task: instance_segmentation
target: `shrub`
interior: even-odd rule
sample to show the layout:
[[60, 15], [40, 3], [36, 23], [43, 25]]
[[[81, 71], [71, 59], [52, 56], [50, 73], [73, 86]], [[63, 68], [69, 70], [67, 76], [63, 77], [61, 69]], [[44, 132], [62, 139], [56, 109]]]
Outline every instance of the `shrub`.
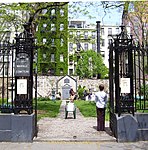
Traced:
[[83, 86], [82, 88], [80, 84], [78, 87], [78, 93], [79, 99], [84, 99], [84, 94], [85, 86]]
[[46, 101], [51, 99], [48, 97], [40, 97], [36, 100], [41, 101]]

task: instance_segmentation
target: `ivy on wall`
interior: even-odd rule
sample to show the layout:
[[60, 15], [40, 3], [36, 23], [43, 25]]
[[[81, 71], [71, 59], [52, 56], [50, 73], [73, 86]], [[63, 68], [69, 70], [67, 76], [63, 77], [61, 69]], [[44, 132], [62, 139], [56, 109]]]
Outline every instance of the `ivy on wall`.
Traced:
[[58, 75], [65, 75], [67, 74], [68, 66], [68, 43], [67, 39], [68, 29], [68, 5], [67, 5], [60, 7], [54, 7], [44, 11], [47, 13], [42, 14], [38, 23], [38, 30], [36, 34], [38, 50], [38, 72], [39, 74]]

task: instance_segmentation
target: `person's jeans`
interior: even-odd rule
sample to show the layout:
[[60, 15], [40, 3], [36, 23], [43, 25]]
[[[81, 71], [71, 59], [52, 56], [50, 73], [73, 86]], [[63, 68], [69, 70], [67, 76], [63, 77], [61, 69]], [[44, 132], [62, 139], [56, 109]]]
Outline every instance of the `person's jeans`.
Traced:
[[104, 131], [105, 129], [105, 108], [100, 108], [96, 107], [97, 115], [97, 131]]

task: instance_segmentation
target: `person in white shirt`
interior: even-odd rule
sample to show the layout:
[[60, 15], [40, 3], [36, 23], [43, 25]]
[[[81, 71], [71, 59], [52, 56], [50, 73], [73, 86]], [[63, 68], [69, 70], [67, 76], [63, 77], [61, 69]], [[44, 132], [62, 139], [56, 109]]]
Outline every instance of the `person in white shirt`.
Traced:
[[100, 131], [104, 131], [105, 129], [105, 110], [107, 102], [107, 95], [104, 91], [104, 85], [100, 84], [102, 85], [99, 85], [99, 87], [100, 91], [95, 93], [96, 108], [97, 114], [97, 130]]

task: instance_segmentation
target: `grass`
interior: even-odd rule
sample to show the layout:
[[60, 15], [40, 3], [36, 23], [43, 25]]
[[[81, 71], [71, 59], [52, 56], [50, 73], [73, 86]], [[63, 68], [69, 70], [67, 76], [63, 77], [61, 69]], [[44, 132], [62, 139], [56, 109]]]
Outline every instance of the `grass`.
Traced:
[[[62, 101], [61, 100], [57, 100], [53, 101], [54, 100], [50, 100], [47, 98], [39, 98], [37, 102], [37, 120], [42, 119], [40, 118], [48, 117], [53, 118], [57, 117], [57, 116], [59, 112], [60, 106]], [[0, 99], [0, 106], [2, 102], [2, 99]], [[5, 101], [3, 102], [6, 102], [6, 98]]]
[[37, 105], [38, 105], [37, 108], [37, 118], [38, 120], [45, 117], [49, 117], [52, 118], [57, 117], [58, 113], [59, 113], [59, 109], [61, 104], [61, 100], [54, 101], [52, 100], [41, 100], [43, 101], [38, 100]]
[[[78, 100], [74, 101], [74, 102], [77, 107], [77, 109], [78, 107], [81, 113], [82, 113], [84, 117], [96, 117], [97, 116], [96, 113], [96, 107], [95, 102], [86, 101], [82, 100]], [[109, 109], [108, 108], [106, 109], [105, 120], [108, 121], [109, 119]]]
[[[60, 100], [55, 100], [57, 101], [50, 100], [46, 98], [40, 98], [39, 100], [38, 98], [37, 105], [38, 105], [37, 107], [37, 111], [38, 115], [37, 113], [38, 120], [45, 117], [50, 117], [52, 118], [57, 117], [57, 116], [59, 112], [60, 106], [62, 101]], [[79, 109], [81, 113], [82, 113], [84, 117], [96, 117], [96, 107], [95, 102], [86, 101], [82, 100], [75, 100], [74, 102]], [[109, 109], [107, 106], [105, 120], [108, 121], [109, 119]], [[137, 112], [143, 112], [148, 113], [148, 110], [143, 111], [141, 110], [137, 110]], [[1, 98], [0, 100], [0, 105], [1, 103]], [[136, 105], [141, 105], [139, 104], [138, 104]], [[146, 104], [147, 106], [147, 103]]]

